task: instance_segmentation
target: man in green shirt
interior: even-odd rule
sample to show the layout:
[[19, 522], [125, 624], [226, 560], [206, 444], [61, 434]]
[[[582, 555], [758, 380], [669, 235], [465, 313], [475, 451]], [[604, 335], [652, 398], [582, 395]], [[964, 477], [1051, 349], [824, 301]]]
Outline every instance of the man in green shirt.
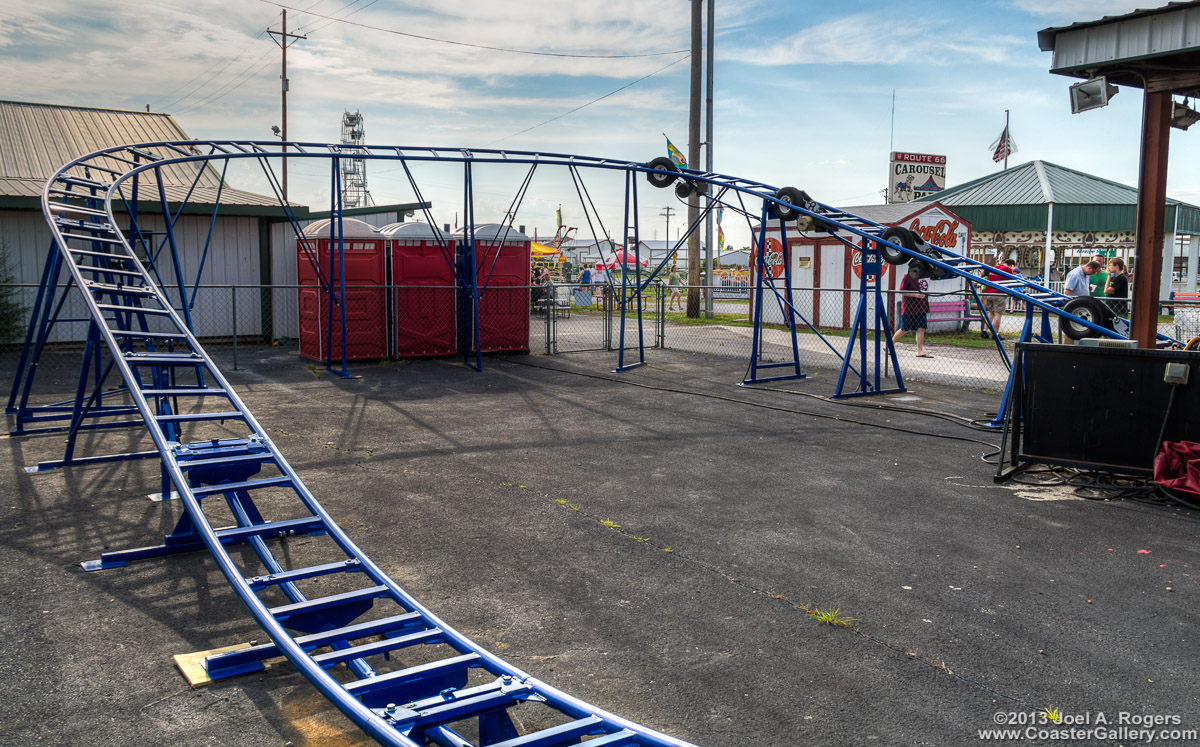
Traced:
[[[1108, 277], [1105, 271], [1101, 269], [1088, 278], [1090, 287], [1090, 295], [1094, 297], [1105, 297], [1104, 291]], [[1099, 262], [1102, 268], [1106, 267], [1106, 261], [1101, 255], [1097, 254], [1092, 257], [1093, 261]]]

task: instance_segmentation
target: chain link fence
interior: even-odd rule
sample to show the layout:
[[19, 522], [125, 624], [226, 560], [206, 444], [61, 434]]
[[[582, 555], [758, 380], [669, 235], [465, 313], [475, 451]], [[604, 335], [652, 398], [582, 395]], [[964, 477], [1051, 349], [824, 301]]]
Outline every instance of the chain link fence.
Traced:
[[[481, 350], [486, 353], [568, 354], [573, 352], [660, 349], [684, 351], [748, 362], [755, 345], [751, 289], [741, 286], [667, 286], [655, 281], [637, 295], [635, 286], [569, 283], [484, 288], [478, 306]], [[189, 288], [190, 304], [179, 304], [177, 290], [167, 293], [220, 366], [238, 370], [286, 353], [322, 366], [329, 357], [340, 367], [342, 306], [312, 286], [217, 286]], [[888, 378], [896, 375], [884, 338], [874, 333], [878, 313], [887, 314], [887, 328], [895, 331], [900, 301], [897, 293], [884, 293], [885, 309], [879, 311], [870, 297], [862, 304], [857, 289], [795, 288], [791, 302], [799, 316], [794, 349], [781, 301], [773, 292], [763, 294], [763, 319], [758, 341], [760, 363], [790, 361], [796, 354], [805, 373], [837, 373], [849, 357], [849, 376], [878, 369]], [[451, 286], [346, 285], [346, 354], [351, 365], [395, 358], [460, 355], [469, 328], [461, 294]], [[1003, 386], [1008, 368], [969, 292], [931, 297], [925, 345], [929, 357], [917, 358], [913, 333], [903, 334], [895, 345], [904, 378], [987, 389]], [[64, 295], [40, 359], [38, 375], [72, 384], [76, 380], [89, 320], [81, 293], [73, 288]], [[0, 340], [0, 364], [14, 373], [37, 294], [37, 285], [0, 285], [0, 328], [9, 330], [7, 339]], [[1159, 331], [1185, 341], [1200, 334], [1200, 302], [1181, 300], [1165, 306]], [[1001, 345], [1010, 351], [1027, 318], [1020, 302], [1010, 301], [1000, 320]], [[865, 315], [867, 334], [854, 336], [852, 328], [857, 317]], [[1057, 318], [1050, 318], [1052, 332], [1059, 339]], [[712, 316], [704, 311], [711, 295]], [[688, 317], [689, 302], [699, 313]], [[1039, 311], [1033, 322], [1040, 329]]]

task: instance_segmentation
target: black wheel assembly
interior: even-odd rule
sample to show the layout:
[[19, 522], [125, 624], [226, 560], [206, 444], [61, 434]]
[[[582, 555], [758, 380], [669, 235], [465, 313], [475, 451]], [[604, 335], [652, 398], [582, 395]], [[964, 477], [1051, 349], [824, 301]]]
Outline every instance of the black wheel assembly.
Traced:
[[[910, 230], [903, 227], [896, 226], [887, 228], [880, 236], [882, 240], [902, 246], [911, 251], [917, 251], [916, 235]], [[910, 257], [891, 246], [880, 244], [879, 248], [883, 259], [890, 264], [901, 265], [909, 261]]]
[[678, 166], [668, 157], [664, 156], [660, 156], [644, 164], [648, 168], [663, 171], [674, 172], [670, 174], [666, 174], [649, 172], [646, 175], [648, 180], [651, 185], [657, 188], [665, 188], [671, 185], [677, 178]]
[[777, 191], [775, 198], [791, 205], [774, 204], [776, 216], [785, 221], [790, 221], [799, 218], [801, 213], [792, 206], [799, 206], [807, 208], [812, 202], [806, 193], [794, 187], [783, 187]]
[[[1063, 310], [1097, 326], [1111, 329], [1112, 313], [1106, 304], [1099, 299], [1088, 296], [1074, 297], [1064, 305]], [[1099, 332], [1086, 327], [1071, 319], [1063, 318], [1061, 322], [1063, 334], [1073, 340], [1100, 336]]]

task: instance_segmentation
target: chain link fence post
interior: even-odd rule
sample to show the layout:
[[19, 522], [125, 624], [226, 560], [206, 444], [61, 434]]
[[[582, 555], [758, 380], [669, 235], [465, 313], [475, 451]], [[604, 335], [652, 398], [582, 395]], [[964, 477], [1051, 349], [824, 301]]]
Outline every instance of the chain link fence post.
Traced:
[[233, 362], [233, 370], [238, 370], [238, 315], [237, 292], [237, 286], [231, 286], [232, 312], [232, 340]]

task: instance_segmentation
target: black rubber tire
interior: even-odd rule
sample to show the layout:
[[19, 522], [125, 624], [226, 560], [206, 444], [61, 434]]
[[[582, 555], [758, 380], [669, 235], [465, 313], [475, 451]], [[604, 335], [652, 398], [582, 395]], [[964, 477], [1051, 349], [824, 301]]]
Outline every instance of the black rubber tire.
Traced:
[[[647, 168], [654, 169], [661, 171], [678, 172], [678, 168], [674, 162], [668, 157], [664, 156], [660, 156], [644, 164]], [[665, 188], [671, 185], [677, 178], [675, 174], [667, 175], [648, 172], [646, 176], [649, 183], [656, 188]]]
[[[1108, 307], [1100, 299], [1087, 296], [1082, 296], [1070, 299], [1064, 306], [1063, 310], [1101, 327], [1111, 328], [1112, 314]], [[1075, 340], [1101, 336], [1098, 332], [1082, 326], [1069, 319], [1064, 318], [1061, 322], [1063, 334], [1070, 339]]]
[[785, 221], [791, 221], [801, 216], [800, 212], [791, 206], [806, 206], [812, 202], [806, 193], [794, 187], [783, 187], [778, 190], [775, 196], [778, 200], [792, 204], [790, 205], [774, 205], [776, 216]]
[[[883, 231], [879, 238], [901, 246], [912, 251], [916, 251], [915, 234], [909, 229], [895, 225]], [[894, 265], [902, 265], [909, 261], [910, 257], [889, 246], [879, 244], [881, 257], [888, 263]]]

